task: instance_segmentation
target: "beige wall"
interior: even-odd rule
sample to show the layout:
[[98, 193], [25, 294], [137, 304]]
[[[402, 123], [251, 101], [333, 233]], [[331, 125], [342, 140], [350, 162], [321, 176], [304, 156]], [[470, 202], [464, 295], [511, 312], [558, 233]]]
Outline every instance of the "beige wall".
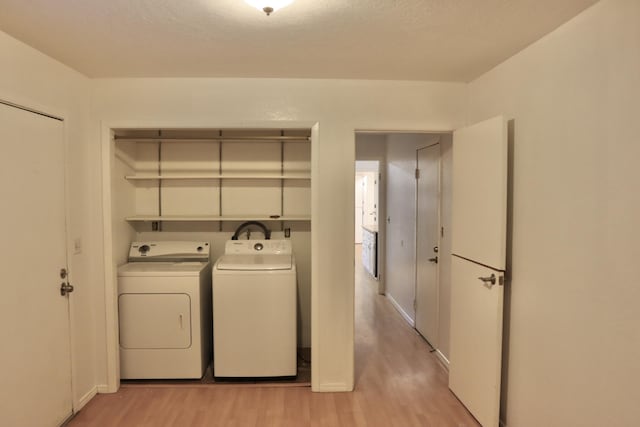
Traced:
[[512, 427], [563, 426], [633, 426], [640, 420], [637, 389], [640, 378], [640, 270], [638, 266], [640, 234], [640, 167], [640, 120], [640, 3], [636, 0], [604, 0], [469, 85], [469, 124], [502, 113], [513, 120], [514, 158], [512, 224], [512, 274], [505, 412], [507, 424]]
[[[100, 79], [94, 81], [92, 121], [92, 143], [99, 144], [102, 126], [112, 124], [136, 126], [281, 126], [318, 123], [317, 138], [312, 146], [312, 282], [313, 386], [314, 390], [350, 390], [353, 386], [353, 276], [354, 195], [355, 129], [448, 130], [460, 126], [464, 120], [465, 85], [440, 83], [357, 81], [231, 79]], [[98, 381], [107, 381], [103, 375]]]
[[[100, 209], [99, 182], [99, 158], [96, 152], [91, 151], [87, 143], [89, 108], [90, 80], [5, 34], [0, 31], [0, 51], [2, 55], [0, 70], [0, 99], [62, 117], [65, 121], [66, 155], [67, 160], [68, 244], [70, 279], [76, 290], [70, 297], [74, 393], [72, 395], [76, 409], [96, 392], [95, 372], [98, 368], [96, 364], [95, 298], [97, 293], [103, 292], [103, 278], [100, 254], [102, 250], [102, 229], [98, 215]], [[81, 239], [82, 253], [74, 255], [73, 246], [75, 239]], [[38, 253], [37, 241], [33, 243], [36, 256], [46, 256]]]

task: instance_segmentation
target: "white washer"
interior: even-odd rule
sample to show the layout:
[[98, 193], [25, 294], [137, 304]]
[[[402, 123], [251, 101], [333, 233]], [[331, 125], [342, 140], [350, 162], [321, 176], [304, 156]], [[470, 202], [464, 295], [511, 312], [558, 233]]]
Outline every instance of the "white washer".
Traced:
[[119, 286], [118, 299], [120, 337], [120, 373], [122, 379], [159, 379], [202, 378], [211, 358], [211, 265], [209, 261], [209, 244], [205, 242], [133, 242], [130, 247], [129, 262], [118, 269]]
[[240, 378], [297, 376], [297, 304], [296, 267], [290, 240], [231, 240], [226, 243], [225, 254], [218, 259], [213, 268], [213, 304], [214, 376]]

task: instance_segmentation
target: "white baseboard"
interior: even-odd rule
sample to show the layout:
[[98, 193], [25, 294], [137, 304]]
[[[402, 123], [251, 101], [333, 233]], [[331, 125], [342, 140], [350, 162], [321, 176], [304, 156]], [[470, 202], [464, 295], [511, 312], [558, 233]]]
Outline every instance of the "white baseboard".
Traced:
[[79, 411], [94, 397], [95, 397], [98, 392], [98, 387], [94, 387], [90, 390], [84, 395], [79, 399], [74, 407], [74, 412], [78, 412]]
[[447, 370], [448, 372], [450, 363], [449, 361], [442, 353], [438, 348], [435, 352], [436, 355], [439, 360], [444, 366]]
[[101, 394], [111, 393], [113, 392], [109, 390], [109, 386], [107, 385], [98, 385], [97, 388], [97, 392]]
[[407, 314], [404, 310], [395, 300], [391, 295], [391, 294], [387, 293], [386, 296], [392, 304], [405, 320], [411, 327], [415, 327], [415, 322], [413, 318]]
[[349, 392], [353, 391], [353, 388], [348, 386], [346, 383], [323, 383], [325, 384], [320, 384], [318, 388], [313, 390], [315, 392]]

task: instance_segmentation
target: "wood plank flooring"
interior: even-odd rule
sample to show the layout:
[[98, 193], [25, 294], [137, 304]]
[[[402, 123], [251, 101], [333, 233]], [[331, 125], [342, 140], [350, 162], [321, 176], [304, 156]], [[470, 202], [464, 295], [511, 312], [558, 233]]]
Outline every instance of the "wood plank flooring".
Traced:
[[[377, 282], [371, 280], [358, 261], [356, 265], [356, 385], [354, 393], [312, 393], [309, 387], [257, 387], [229, 385], [209, 387], [157, 387], [121, 388], [117, 393], [98, 395], [68, 423], [72, 427], [221, 426], [238, 427], [367, 426], [396, 427], [475, 427], [479, 425], [447, 388], [447, 373], [427, 344], [400, 316], [384, 296], [377, 295]], [[356, 260], [361, 256], [357, 250]]]

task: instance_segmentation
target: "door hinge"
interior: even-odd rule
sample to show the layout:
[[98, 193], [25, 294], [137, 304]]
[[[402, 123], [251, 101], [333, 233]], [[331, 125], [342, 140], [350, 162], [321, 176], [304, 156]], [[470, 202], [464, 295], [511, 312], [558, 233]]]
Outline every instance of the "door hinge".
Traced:
[[420, 169], [416, 168], [415, 171], [415, 179], [419, 179], [420, 177]]

